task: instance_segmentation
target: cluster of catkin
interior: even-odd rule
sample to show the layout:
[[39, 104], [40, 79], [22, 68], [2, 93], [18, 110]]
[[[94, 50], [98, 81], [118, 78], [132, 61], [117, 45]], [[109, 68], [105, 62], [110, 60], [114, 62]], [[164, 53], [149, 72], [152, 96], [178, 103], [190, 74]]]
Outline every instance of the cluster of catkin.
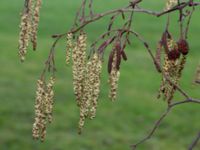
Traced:
[[47, 123], [51, 123], [52, 121], [52, 114], [53, 106], [54, 100], [53, 102], [54, 94], [53, 87], [55, 82], [55, 78], [51, 77], [48, 83], [46, 84], [44, 80], [41, 80], [41, 79], [37, 81], [37, 86], [35, 104], [35, 120], [33, 125], [32, 134], [34, 139], [39, 139], [44, 142], [46, 134], [46, 129]]
[[165, 52], [164, 60], [163, 71], [162, 82], [159, 91], [158, 97], [159, 99], [162, 93], [163, 95], [165, 100], [170, 104], [176, 90], [176, 84], [177, 86], [182, 74], [182, 69], [183, 71], [186, 61], [186, 56], [188, 52], [188, 45], [186, 41], [182, 39], [177, 42], [175, 42], [172, 38], [168, 38], [170, 39], [167, 39], [167, 45], [166, 45], [168, 50], [167, 53]]
[[170, 10], [173, 6], [177, 5], [178, 1], [179, 0], [167, 0], [166, 3], [165, 10]]
[[27, 49], [29, 45], [29, 41], [31, 41], [33, 46], [33, 50], [35, 50], [37, 46], [37, 35], [39, 19], [39, 14], [42, 1], [43, 0], [25, 0], [25, 3], [23, 11], [21, 17], [20, 29], [19, 38], [19, 55], [22, 62], [23, 60], [24, 62], [27, 51]]
[[98, 99], [100, 91], [100, 78], [102, 66], [102, 62], [98, 54], [94, 53], [88, 61], [87, 60], [86, 56], [87, 42], [87, 38], [86, 34], [82, 32], [78, 37], [77, 41], [75, 42], [72, 41], [72, 34], [68, 34], [67, 37], [67, 47], [66, 58], [66, 62], [69, 63], [70, 58], [70, 54], [72, 54], [72, 59], [73, 83], [77, 104], [80, 110], [79, 131], [79, 133], [81, 133], [85, 122], [85, 119], [90, 118], [88, 119], [93, 119], [95, 116], [98, 103]]

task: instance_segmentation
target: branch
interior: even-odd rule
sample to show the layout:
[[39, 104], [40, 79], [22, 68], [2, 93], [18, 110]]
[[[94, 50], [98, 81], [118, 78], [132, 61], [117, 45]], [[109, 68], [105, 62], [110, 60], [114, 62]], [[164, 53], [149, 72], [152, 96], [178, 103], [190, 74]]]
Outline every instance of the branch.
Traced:
[[53, 74], [54, 77], [54, 75], [56, 70], [55, 66], [54, 57], [55, 49], [56, 45], [58, 42], [62, 37], [60, 36], [58, 36], [54, 42], [49, 53], [49, 55], [46, 61], [45, 62], [45, 66], [43, 70], [40, 78], [43, 79], [47, 70], [50, 70], [48, 71], [52, 70]]
[[[138, 142], [135, 144], [131, 145], [132, 150], [134, 150], [140, 145], [150, 139], [154, 134], [160, 125], [161, 123], [166, 117], [173, 108], [175, 108], [175, 106], [184, 104], [189, 103], [193, 103], [200, 104], [200, 100], [190, 98], [190, 99], [183, 100], [178, 102], [173, 103], [168, 106], [166, 110], [155, 123], [153, 127], [147, 136], [146, 136]], [[193, 147], [197, 144], [197, 140], [198, 141], [200, 137], [199, 137], [200, 135], [198, 135], [198, 136], [191, 146], [193, 146]], [[191, 150], [190, 148], [189, 150]]]
[[[93, 22], [95, 22], [106, 16], [117, 13], [122, 12], [124, 13], [129, 12], [138, 12], [143, 13], [154, 16], [159, 17], [164, 15], [178, 10], [183, 9], [188, 6], [190, 7], [194, 6], [192, 7], [200, 5], [199, 3], [192, 2], [192, 4], [189, 0], [188, 2], [185, 2], [175, 6], [171, 9], [170, 10], [158, 12], [141, 8], [138, 6], [135, 8], [136, 7], [132, 8], [129, 7], [133, 5], [129, 5], [129, 6], [123, 8], [107, 11], [108, 12], [98, 14], [90, 19], [88, 20], [84, 20], [84, 21], [80, 26], [76, 28], [71, 30], [71, 31], [61, 34], [55, 35], [57, 36], [53, 35], [52, 37], [63, 36], [67, 35], [69, 33], [75, 33], [79, 31], [87, 25]], [[138, 3], [142, 1], [139, 1], [136, 3], [133, 4], [136, 5]]]
[[189, 150], [193, 150], [193, 148], [197, 145], [199, 140], [200, 140], [200, 131], [195, 138], [192, 143], [188, 149]]

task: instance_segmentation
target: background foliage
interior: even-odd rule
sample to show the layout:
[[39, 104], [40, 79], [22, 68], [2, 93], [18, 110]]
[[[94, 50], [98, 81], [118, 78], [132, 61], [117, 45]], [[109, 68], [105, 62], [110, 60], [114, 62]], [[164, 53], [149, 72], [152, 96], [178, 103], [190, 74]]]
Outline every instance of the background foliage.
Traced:
[[[1, 66], [0, 77], [0, 150], [38, 150], [42, 149], [57, 150], [63, 150], [67, 149], [78, 150], [128, 150], [130, 145], [138, 140], [146, 134], [165, 107], [165, 103], [156, 99], [157, 92], [160, 82], [160, 76], [157, 75], [151, 60], [142, 45], [136, 40], [132, 38], [132, 46], [127, 49], [128, 55], [128, 61], [122, 64], [121, 75], [119, 86], [118, 100], [113, 104], [107, 97], [108, 93], [106, 63], [104, 68], [103, 81], [99, 106], [97, 113], [97, 118], [87, 124], [81, 137], [77, 133], [77, 127], [79, 111], [76, 105], [72, 87], [72, 81], [71, 68], [65, 66], [65, 44], [63, 40], [57, 48], [56, 59], [57, 57], [57, 71], [56, 98], [54, 113], [54, 121], [49, 127], [46, 142], [44, 143], [33, 141], [31, 136], [31, 132], [34, 115], [34, 101], [36, 81], [40, 73], [52, 42], [51, 35], [57, 33], [61, 33], [69, 29], [72, 24], [76, 11], [80, 4], [80, 0], [69, 1], [63, 0], [51, 1], [44, 1], [41, 13], [41, 19], [39, 33], [39, 46], [37, 52], [28, 53], [27, 61], [21, 65], [17, 55], [17, 48], [20, 16], [19, 14], [23, 5], [23, 0], [1, 0], [0, 5], [0, 62]], [[199, 116], [200, 110], [198, 105], [190, 104], [176, 108], [161, 125], [155, 136], [149, 141], [140, 147], [141, 150], [170, 150], [183, 150], [189, 145], [199, 129], [200, 125]], [[190, 93], [196, 97], [200, 97], [199, 88], [192, 83], [196, 67], [199, 61], [199, 37], [200, 33], [199, 10], [197, 10], [193, 18], [189, 38], [191, 49], [188, 61], [182, 79], [181, 85]], [[159, 18], [138, 14], [136, 16], [134, 28], [139, 32], [155, 46], [161, 35], [165, 21], [164, 17]], [[99, 12], [124, 5], [129, 1], [115, 0], [104, 1], [96, 0], [95, 5], [96, 11]], [[97, 35], [101, 33], [105, 29], [108, 18], [92, 25], [87, 28], [89, 35], [89, 41], [93, 41]], [[147, 8], [161, 10], [164, 6], [164, 1], [149, 0], [142, 3]], [[174, 22], [171, 31], [178, 36], [176, 25], [177, 18], [174, 17]], [[176, 99], [180, 99], [180, 95], [176, 95]], [[199, 144], [196, 149], [200, 148]]]

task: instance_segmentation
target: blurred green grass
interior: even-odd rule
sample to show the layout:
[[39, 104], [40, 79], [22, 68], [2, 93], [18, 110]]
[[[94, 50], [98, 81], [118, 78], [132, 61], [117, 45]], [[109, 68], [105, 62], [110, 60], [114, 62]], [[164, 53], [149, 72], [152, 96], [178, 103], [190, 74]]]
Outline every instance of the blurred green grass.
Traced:
[[[38, 51], [34, 52], [29, 51], [26, 62], [22, 64], [20, 63], [17, 55], [17, 51], [20, 14], [23, 4], [23, 0], [1, 0], [0, 5], [0, 46], [1, 44], [0, 59], [1, 69], [0, 78], [0, 150], [64, 150], [68, 149], [75, 150], [128, 150], [130, 145], [145, 136], [155, 121], [164, 110], [165, 106], [165, 102], [156, 100], [156, 95], [160, 80], [160, 76], [156, 72], [150, 58], [141, 44], [133, 37], [133, 45], [127, 49], [128, 55], [128, 61], [123, 63], [121, 69], [121, 76], [119, 86], [118, 98], [116, 102], [112, 103], [107, 99], [108, 91], [106, 65], [105, 60], [102, 82], [101, 93], [96, 119], [87, 122], [85, 127], [84, 132], [81, 136], [77, 134], [77, 125], [79, 117], [78, 109], [76, 106], [73, 93], [71, 69], [65, 66], [63, 54], [65, 50], [63, 41], [61, 41], [57, 47], [56, 60], [57, 58], [57, 76], [56, 93], [54, 115], [54, 122], [48, 127], [47, 140], [43, 143], [32, 141], [31, 132], [34, 115], [34, 107], [35, 85], [40, 73], [52, 42], [51, 35], [57, 33], [62, 33], [69, 29], [72, 24], [76, 10], [79, 8], [80, 0], [72, 1], [59, 0], [57, 1], [44, 1], [41, 13], [41, 19], [39, 33], [39, 44]], [[175, 108], [162, 124], [152, 139], [139, 147], [139, 150], [184, 150], [189, 145], [199, 129], [200, 125], [199, 116], [200, 113], [199, 106], [192, 104]], [[198, 8], [192, 21], [189, 37], [191, 50], [183, 76], [181, 84], [189, 93], [195, 97], [200, 97], [199, 90], [200, 87], [194, 86], [192, 82], [195, 70], [199, 60], [199, 45], [200, 25], [198, 13], [200, 13]], [[157, 18], [141, 14], [136, 14], [134, 28], [153, 44], [152, 48], [154, 48], [161, 35], [165, 22], [165, 17]], [[129, 0], [123, 1], [109, 0], [111, 1], [95, 1], [95, 11], [98, 12], [126, 5]], [[91, 25], [86, 29], [89, 36], [89, 42], [93, 41], [97, 35], [104, 31], [106, 22], [110, 18], [106, 18], [99, 22]], [[159, 10], [163, 8], [164, 1], [159, 2], [150, 0], [143, 3], [143, 7]], [[174, 23], [170, 30], [177, 36], [177, 18], [173, 18]], [[177, 94], [177, 99], [182, 98]], [[116, 25], [120, 25], [120, 20]], [[196, 149], [200, 149], [199, 144]]]

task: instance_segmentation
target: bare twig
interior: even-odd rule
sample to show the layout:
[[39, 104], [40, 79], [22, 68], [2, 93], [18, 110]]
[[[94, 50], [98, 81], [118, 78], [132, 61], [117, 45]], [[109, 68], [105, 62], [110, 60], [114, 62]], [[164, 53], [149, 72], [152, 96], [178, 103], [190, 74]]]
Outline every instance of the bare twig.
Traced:
[[197, 145], [199, 140], [200, 140], [200, 132], [199, 132], [192, 143], [189, 147], [188, 150], [193, 150], [194, 146], [195, 148], [196, 146]]
[[[69, 33], [75, 33], [82, 29], [83, 28], [87, 25], [93, 22], [97, 21], [102, 18], [109, 15], [121, 12], [127, 13], [125, 12], [137, 12], [144, 13], [158, 17], [159, 17], [166, 14], [182, 9], [188, 6], [190, 7], [192, 6], [196, 6], [200, 4], [194, 3], [191, 4], [189, 1], [186, 3], [185, 2], [178, 5], [169, 10], [165, 11], [159, 12], [148, 10], [138, 7], [131, 8], [128, 6], [127, 6], [123, 8], [107, 11], [108, 12], [98, 14], [92, 18], [88, 20], [85, 20], [80, 26], [76, 28], [71, 30], [71, 31], [58, 35], [56, 36], [63, 36], [68, 34]], [[78, 12], [77, 17], [79, 14]], [[84, 4], [83, 2], [82, 6]]]

